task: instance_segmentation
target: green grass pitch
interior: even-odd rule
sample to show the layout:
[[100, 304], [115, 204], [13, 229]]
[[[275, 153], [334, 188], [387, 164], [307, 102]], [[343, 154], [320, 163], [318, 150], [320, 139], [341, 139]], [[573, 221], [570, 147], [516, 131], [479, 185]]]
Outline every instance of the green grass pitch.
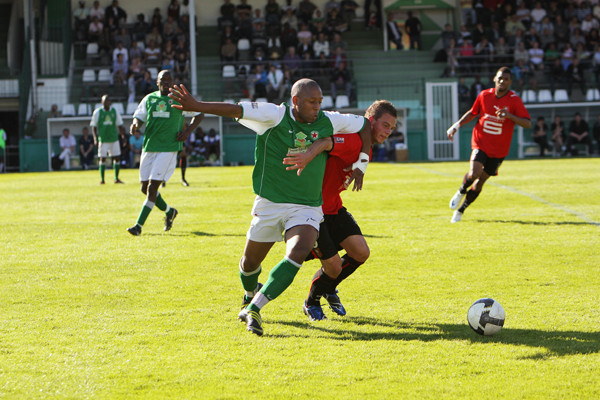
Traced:
[[[135, 170], [121, 171], [125, 185], [98, 185], [98, 171], [0, 175], [0, 201], [3, 207], [0, 235], [0, 397], [15, 399], [59, 398], [80, 399], [293, 399], [600, 399], [600, 158], [580, 159], [506, 161], [459, 224], [450, 224], [449, 202], [468, 167], [467, 163], [370, 164], [363, 192], [344, 194], [345, 203], [360, 225], [371, 247], [371, 259], [338, 288], [349, 315], [340, 318], [324, 307], [329, 320], [309, 323], [301, 307], [318, 262], [306, 262], [289, 289], [263, 309], [264, 337], [252, 336], [236, 318], [243, 293], [237, 272], [253, 201], [250, 167], [188, 169], [189, 188], [179, 185], [179, 169], [161, 193], [180, 212], [170, 233], [162, 233], [163, 214], [153, 210], [140, 237], [131, 237], [125, 230], [134, 223], [143, 201]], [[469, 329], [465, 316], [471, 303], [485, 296], [500, 301], [507, 314], [504, 329], [494, 337], [481, 337]], [[284, 252], [283, 244], [276, 244], [263, 264], [262, 283]]]

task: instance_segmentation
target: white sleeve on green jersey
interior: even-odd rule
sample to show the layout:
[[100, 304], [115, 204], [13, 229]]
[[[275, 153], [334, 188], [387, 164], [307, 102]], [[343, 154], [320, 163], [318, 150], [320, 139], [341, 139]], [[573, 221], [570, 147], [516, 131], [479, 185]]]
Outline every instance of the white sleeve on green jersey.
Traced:
[[135, 111], [133, 115], [133, 118], [137, 118], [139, 120], [143, 122], [146, 122], [147, 116], [147, 107], [146, 105], [148, 98], [149, 95], [146, 95], [141, 101]]
[[328, 111], [324, 111], [324, 113], [330, 120], [333, 126], [334, 134], [355, 133], [361, 131], [366, 121], [366, 120], [363, 116], [352, 114], [342, 114], [338, 112]]
[[98, 125], [99, 113], [99, 108], [94, 110], [91, 121], [90, 122], [90, 126], [95, 127], [99, 126]]
[[261, 102], [240, 102], [239, 104], [243, 110], [242, 117], [237, 121], [241, 124], [256, 132], [260, 136], [269, 129], [278, 125], [284, 117], [286, 109], [285, 105], [276, 105], [271, 103]]
[[117, 109], [115, 109], [116, 115], [116, 125], [118, 126], [122, 126], [123, 124], [123, 120], [121, 115]]

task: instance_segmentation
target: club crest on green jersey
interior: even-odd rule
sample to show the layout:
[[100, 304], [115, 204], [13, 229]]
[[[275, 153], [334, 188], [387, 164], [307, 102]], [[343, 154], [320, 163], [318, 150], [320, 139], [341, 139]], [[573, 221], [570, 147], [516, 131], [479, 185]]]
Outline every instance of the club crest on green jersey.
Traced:
[[104, 118], [103, 125], [113, 125], [113, 122], [110, 115], [107, 113]]
[[170, 112], [168, 111], [168, 107], [165, 101], [160, 101], [156, 107], [155, 111], [153, 111], [153, 117], [160, 118], [169, 118], [170, 116]]
[[295, 135], [295, 141], [294, 145], [297, 147], [304, 148], [306, 147], [306, 139], [308, 136], [302, 132], [297, 132]]

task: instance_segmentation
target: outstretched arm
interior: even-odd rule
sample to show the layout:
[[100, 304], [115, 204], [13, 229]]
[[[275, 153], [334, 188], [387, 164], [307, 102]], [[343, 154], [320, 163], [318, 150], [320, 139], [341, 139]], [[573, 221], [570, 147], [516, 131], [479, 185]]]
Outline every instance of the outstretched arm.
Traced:
[[170, 90], [169, 97], [180, 104], [173, 105], [173, 107], [181, 110], [205, 113], [233, 118], [240, 118], [242, 115], [242, 108], [240, 105], [221, 102], [205, 102], [197, 101], [187, 90], [184, 85], [174, 85]]
[[469, 122], [477, 117], [477, 115], [473, 114], [469, 111], [467, 111], [462, 117], [447, 130], [447, 135], [450, 140], [453, 141], [453, 138], [459, 127]]
[[283, 164], [291, 166], [286, 167], [286, 170], [297, 170], [297, 174], [299, 177], [306, 166], [311, 161], [319, 154], [324, 151], [331, 151], [333, 148], [333, 137], [319, 139], [314, 142], [308, 147], [306, 152], [290, 154], [289, 152], [283, 160]]

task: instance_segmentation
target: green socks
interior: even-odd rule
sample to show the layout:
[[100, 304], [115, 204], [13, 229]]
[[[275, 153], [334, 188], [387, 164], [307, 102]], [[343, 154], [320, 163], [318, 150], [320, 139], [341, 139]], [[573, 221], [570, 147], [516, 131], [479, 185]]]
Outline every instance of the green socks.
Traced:
[[239, 276], [243, 287], [247, 294], [252, 293], [257, 289], [258, 279], [262, 269], [260, 265], [255, 271], [250, 272], [246, 272], [242, 270], [241, 264], [240, 262]]
[[115, 181], [119, 180], [118, 179], [120, 168], [120, 164], [117, 162], [113, 162], [114, 176]]
[[294, 262], [286, 257], [276, 265], [271, 271], [267, 281], [259, 293], [257, 294], [248, 308], [255, 311], [259, 311], [268, 301], [273, 300], [286, 290], [291, 284], [301, 265]]
[[102, 162], [101, 164], [100, 162], [99, 169], [101, 177], [101, 181], [104, 182], [105, 180], [105, 164]]
[[139, 226], [143, 226], [147, 218], [155, 204], [147, 200], [144, 203], [140, 213], [136, 222]]

